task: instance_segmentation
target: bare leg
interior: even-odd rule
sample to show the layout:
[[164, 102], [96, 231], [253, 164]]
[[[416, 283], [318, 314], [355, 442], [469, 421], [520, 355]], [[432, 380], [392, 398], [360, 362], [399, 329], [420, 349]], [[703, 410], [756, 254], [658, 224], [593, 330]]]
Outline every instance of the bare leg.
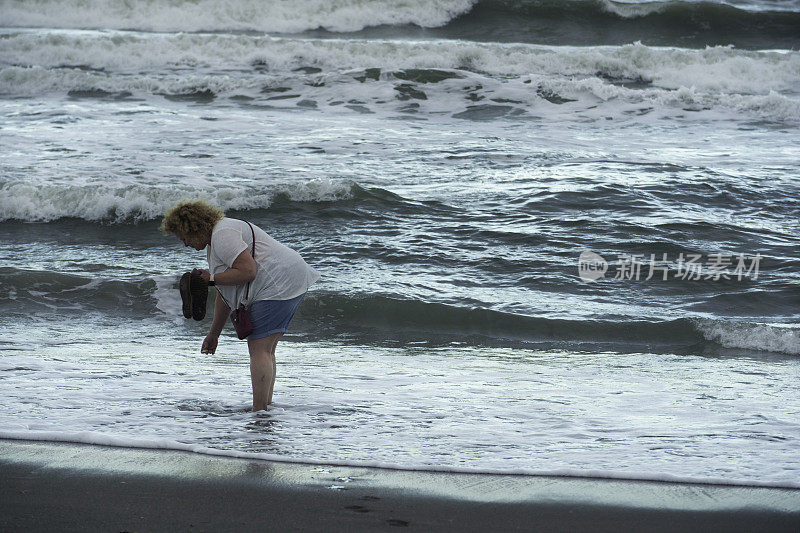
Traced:
[[275, 350], [277, 343], [278, 339], [277, 338], [272, 346], [272, 362], [273, 370], [272, 381], [269, 388], [268, 399], [268, 404], [272, 403], [274, 385], [276, 376], [276, 363]]
[[250, 356], [250, 366], [253, 395], [253, 411], [266, 410], [268, 405], [272, 402], [272, 397], [276, 373], [275, 349], [278, 341], [283, 334], [277, 333], [264, 338], [253, 340], [248, 340], [248, 345]]

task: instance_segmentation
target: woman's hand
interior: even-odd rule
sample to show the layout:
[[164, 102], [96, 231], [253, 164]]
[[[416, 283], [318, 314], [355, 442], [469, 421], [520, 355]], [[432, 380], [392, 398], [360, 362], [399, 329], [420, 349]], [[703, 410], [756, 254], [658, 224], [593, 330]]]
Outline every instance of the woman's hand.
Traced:
[[216, 349], [218, 345], [218, 335], [214, 335], [209, 333], [205, 338], [202, 344], [201, 353], [206, 354], [214, 354]]
[[204, 269], [193, 269], [192, 273], [195, 274], [199, 274], [200, 276], [204, 281], [209, 282], [210, 280], [211, 275], [209, 271]]

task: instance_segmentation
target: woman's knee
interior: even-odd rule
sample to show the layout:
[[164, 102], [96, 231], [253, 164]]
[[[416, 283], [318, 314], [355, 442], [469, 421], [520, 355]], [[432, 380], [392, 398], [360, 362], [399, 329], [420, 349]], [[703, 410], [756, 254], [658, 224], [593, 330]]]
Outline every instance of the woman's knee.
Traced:
[[276, 333], [263, 338], [252, 340], [248, 340], [248, 346], [251, 357], [255, 357], [264, 354], [274, 356], [276, 346], [278, 341], [283, 334], [281, 333]]
[[267, 349], [270, 354], [274, 356], [276, 347], [279, 340], [283, 334], [279, 332], [268, 336], [266, 339], [268, 340], [267, 345]]

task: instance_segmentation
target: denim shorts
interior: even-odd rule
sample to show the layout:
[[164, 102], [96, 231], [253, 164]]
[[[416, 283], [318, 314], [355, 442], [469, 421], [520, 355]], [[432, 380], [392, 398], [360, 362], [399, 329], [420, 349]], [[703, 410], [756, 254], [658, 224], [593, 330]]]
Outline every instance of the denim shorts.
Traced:
[[254, 328], [253, 333], [247, 337], [248, 341], [263, 338], [276, 333], [284, 333], [288, 330], [288, 326], [305, 295], [304, 293], [289, 300], [263, 300], [257, 301], [250, 305], [249, 310], [250, 317]]

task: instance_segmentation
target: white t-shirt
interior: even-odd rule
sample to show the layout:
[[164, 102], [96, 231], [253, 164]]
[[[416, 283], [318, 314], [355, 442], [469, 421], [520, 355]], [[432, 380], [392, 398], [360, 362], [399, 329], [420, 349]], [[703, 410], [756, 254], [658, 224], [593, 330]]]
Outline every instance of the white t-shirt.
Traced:
[[[253, 225], [256, 240], [255, 249], [255, 258], [258, 268], [256, 278], [250, 283], [248, 299], [245, 301], [246, 284], [235, 286], [215, 286], [231, 308], [236, 308], [241, 302], [247, 305], [260, 300], [289, 300], [302, 294], [321, 276], [307, 264], [297, 252], [278, 242], [257, 226]], [[244, 221], [225, 217], [216, 224], [212, 231], [211, 243], [207, 248], [209, 271], [216, 275], [231, 268], [236, 258], [245, 250], [252, 251], [252, 235], [250, 225]]]

